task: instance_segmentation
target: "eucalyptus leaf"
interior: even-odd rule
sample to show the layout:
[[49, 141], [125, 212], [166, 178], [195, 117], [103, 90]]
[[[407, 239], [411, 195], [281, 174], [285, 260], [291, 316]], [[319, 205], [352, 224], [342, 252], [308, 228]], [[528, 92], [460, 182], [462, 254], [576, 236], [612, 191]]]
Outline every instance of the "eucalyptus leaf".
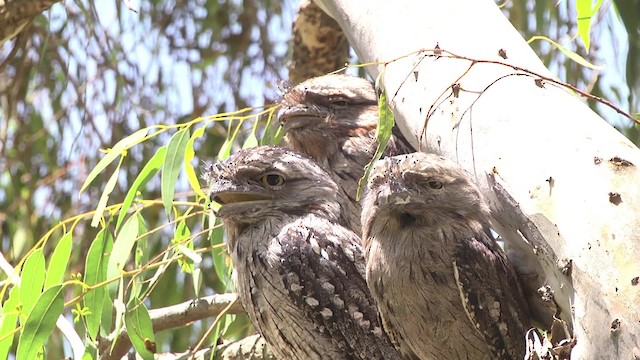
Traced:
[[175, 194], [175, 187], [184, 158], [185, 151], [190, 138], [188, 129], [182, 129], [175, 134], [171, 139], [168, 145], [164, 163], [162, 169], [161, 192], [162, 198], [167, 216], [170, 217], [174, 194]]
[[80, 189], [81, 194], [91, 182], [112, 162], [128, 148], [141, 142], [146, 136], [148, 132], [147, 128], [137, 131], [129, 136], [119, 141], [114, 147], [107, 151], [106, 155], [102, 158], [90, 173]]
[[37, 249], [26, 259], [23, 265], [21, 273], [20, 292], [20, 302], [22, 305], [22, 313], [24, 316], [28, 316], [34, 306], [42, 291], [45, 280], [45, 258], [41, 249]]
[[64, 297], [62, 291], [62, 285], [55, 285], [44, 291], [37, 299], [35, 305], [27, 318], [17, 344], [16, 360], [29, 360], [36, 359], [39, 353], [55, 327], [56, 322], [64, 307]]
[[128, 211], [136, 195], [137, 191], [149, 181], [160, 169], [164, 161], [167, 148], [168, 147], [164, 146], [159, 148], [151, 159], [147, 162], [134, 181], [128, 191], [122, 204], [116, 224], [116, 231], [118, 230]]
[[53, 285], [59, 284], [63, 281], [70, 257], [72, 248], [72, 232], [70, 231], [65, 233], [56, 246], [50, 259], [45, 281], [44, 286], [45, 289]]
[[[109, 259], [113, 246], [113, 239], [107, 228], [100, 230], [92, 243], [87, 253], [85, 268], [84, 282], [90, 286], [98, 284], [105, 281], [107, 277], [107, 268]], [[91, 339], [96, 340], [101, 323], [104, 304], [107, 300], [108, 292], [106, 286], [101, 286], [86, 293], [83, 298], [84, 306], [89, 309], [90, 314], [86, 315], [86, 320], [87, 331]]]

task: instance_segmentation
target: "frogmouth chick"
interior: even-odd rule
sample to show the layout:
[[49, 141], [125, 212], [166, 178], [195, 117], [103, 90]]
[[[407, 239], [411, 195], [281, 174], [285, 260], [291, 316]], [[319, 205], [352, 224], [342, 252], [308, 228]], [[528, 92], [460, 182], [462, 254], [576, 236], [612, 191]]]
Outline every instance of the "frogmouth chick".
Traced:
[[[360, 207], [356, 200], [358, 182], [364, 173], [364, 168], [374, 156], [377, 146], [375, 135], [378, 121], [378, 110], [376, 93], [371, 83], [362, 78], [345, 75], [326, 75], [307, 80], [288, 90], [282, 98], [277, 116], [286, 132], [285, 142], [289, 147], [309, 155], [326, 169], [350, 201], [346, 210], [348, 227], [359, 234], [361, 229], [360, 222]], [[385, 156], [402, 154], [414, 151], [396, 126], [384, 152]]]
[[357, 235], [339, 224], [341, 216], [338, 187], [328, 174], [309, 157], [286, 148], [268, 147], [257, 147], [240, 151], [226, 160], [210, 167], [210, 198], [222, 205], [216, 215], [222, 219], [233, 260], [234, 276], [241, 301], [255, 328], [264, 338], [278, 359], [400, 359], [400, 355], [391, 343], [382, 329], [375, 305], [364, 278], [365, 265]]
[[477, 187], [466, 172], [455, 163], [433, 154], [415, 153], [382, 159], [375, 164], [368, 182], [362, 210], [363, 238], [367, 283], [377, 304], [385, 329], [392, 340], [402, 349], [409, 349], [422, 359], [523, 359], [525, 351], [525, 334], [530, 325], [528, 310], [513, 268], [489, 231], [489, 208]]

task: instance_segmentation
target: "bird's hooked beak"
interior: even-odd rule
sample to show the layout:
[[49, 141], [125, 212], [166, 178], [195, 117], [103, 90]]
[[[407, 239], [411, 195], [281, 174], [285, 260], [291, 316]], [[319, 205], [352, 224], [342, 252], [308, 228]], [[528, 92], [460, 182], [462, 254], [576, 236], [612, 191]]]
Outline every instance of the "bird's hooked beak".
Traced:
[[410, 203], [412, 194], [406, 187], [398, 182], [391, 180], [386, 184], [379, 189], [376, 190], [377, 192], [375, 200], [375, 206], [384, 206], [405, 205]]
[[258, 201], [267, 200], [273, 200], [273, 197], [258, 193], [246, 192], [242, 192], [226, 191], [228, 192], [211, 193], [212, 200], [222, 205], [244, 202]]
[[238, 216], [242, 218], [254, 212], [258, 209], [263, 208], [273, 201], [274, 197], [263, 193], [248, 191], [241, 189], [228, 189], [223, 190], [221, 189], [217, 191], [215, 190], [211, 191], [210, 198], [215, 202], [222, 205], [216, 212], [216, 216], [221, 218], [232, 217], [238, 218]]
[[278, 114], [278, 118], [285, 131], [302, 128], [313, 124], [323, 119], [319, 114], [306, 107], [283, 107]]
[[209, 195], [211, 200], [223, 206], [226, 206], [236, 204], [250, 203], [260, 201], [270, 201], [275, 199], [272, 195], [260, 192], [248, 190], [246, 187], [232, 182], [228, 180], [218, 179], [212, 184]]

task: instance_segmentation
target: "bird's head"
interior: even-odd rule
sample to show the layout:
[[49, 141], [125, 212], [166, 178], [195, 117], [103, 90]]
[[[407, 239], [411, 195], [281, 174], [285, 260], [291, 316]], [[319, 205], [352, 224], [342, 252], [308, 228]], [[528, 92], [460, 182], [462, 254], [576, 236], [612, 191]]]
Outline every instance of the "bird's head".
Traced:
[[228, 222], [239, 224], [257, 223], [270, 217], [286, 215], [298, 216], [309, 213], [315, 213], [333, 220], [341, 210], [337, 201], [338, 187], [328, 174], [309, 157], [289, 149], [269, 146], [263, 146], [241, 150], [226, 160], [212, 165], [207, 176], [209, 183], [209, 195], [212, 200], [222, 205], [218, 211], [217, 216]]
[[381, 216], [400, 227], [411, 226], [427, 226], [444, 223], [452, 224], [471, 221], [480, 222], [488, 216], [489, 210], [478, 188], [464, 169], [454, 162], [437, 155], [417, 152], [410, 154], [384, 158], [375, 164], [368, 181], [367, 191], [363, 201], [362, 222], [365, 226]]
[[321, 76], [307, 80], [286, 91], [282, 98], [277, 116], [287, 134], [287, 139], [293, 146], [314, 143], [320, 146], [325, 142], [343, 138], [358, 136], [369, 136], [369, 132], [374, 132], [377, 125], [377, 99], [374, 88], [370, 82], [362, 78], [346, 75], [337, 74]]

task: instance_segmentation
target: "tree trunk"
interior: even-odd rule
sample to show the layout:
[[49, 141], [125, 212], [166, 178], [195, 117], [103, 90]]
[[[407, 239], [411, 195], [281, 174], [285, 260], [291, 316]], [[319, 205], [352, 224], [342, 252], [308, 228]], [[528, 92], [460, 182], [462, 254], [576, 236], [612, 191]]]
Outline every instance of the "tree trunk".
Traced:
[[0, 45], [20, 33], [33, 18], [51, 7], [52, 5], [61, 0], [0, 0]]
[[[367, 70], [375, 78], [384, 70], [383, 84], [400, 128], [414, 146], [452, 158], [473, 174], [491, 205], [495, 227], [507, 243], [510, 257], [518, 269], [552, 290], [561, 317], [572, 323], [577, 342], [572, 359], [640, 359], [640, 286], [637, 279], [640, 274], [640, 173], [640, 151], [571, 92], [550, 83], [553, 76], [491, 0], [405, 1], [374, 1], [317, 0], [323, 9], [338, 21], [362, 62], [387, 62], [410, 55], [387, 65], [368, 66]], [[492, 63], [453, 58], [437, 50], [411, 54], [417, 50], [437, 48], [463, 56]], [[544, 80], [520, 69], [526, 69], [549, 79]]]
[[292, 28], [292, 57], [289, 66], [289, 80], [294, 86], [310, 78], [323, 75], [343, 67], [349, 61], [349, 45], [343, 31], [338, 24], [315, 4], [309, 0], [301, 0], [300, 7]]

